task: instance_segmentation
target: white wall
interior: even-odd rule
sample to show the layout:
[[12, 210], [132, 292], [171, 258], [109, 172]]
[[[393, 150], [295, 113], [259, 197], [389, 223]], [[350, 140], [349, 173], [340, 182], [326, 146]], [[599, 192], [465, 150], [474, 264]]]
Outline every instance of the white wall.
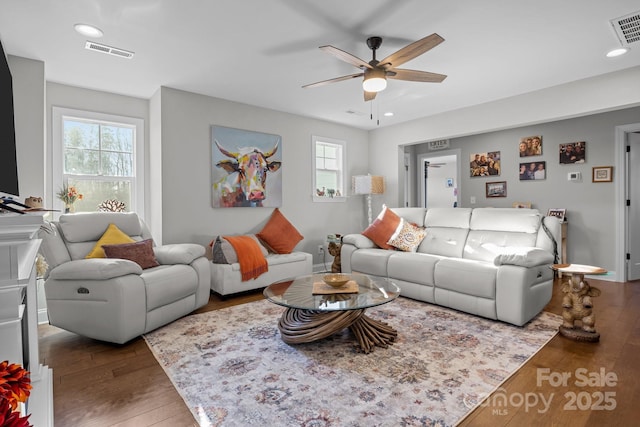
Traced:
[[[383, 174], [393, 177], [398, 174], [397, 163], [389, 160], [397, 155], [397, 147], [403, 144], [432, 140], [451, 138], [451, 147], [462, 149], [461, 159], [468, 159], [472, 152], [501, 151], [502, 172], [501, 177], [471, 178], [463, 173], [459, 188], [462, 207], [479, 207], [483, 206], [510, 207], [514, 201], [531, 201], [534, 207], [545, 213], [548, 208], [567, 208], [569, 218], [568, 243], [568, 261], [576, 263], [597, 265], [615, 272], [616, 232], [615, 187], [618, 183], [591, 183], [591, 167], [615, 165], [614, 144], [614, 126], [640, 122], [640, 108], [636, 107], [585, 116], [590, 111], [596, 113], [632, 105], [640, 105], [640, 66], [625, 71], [611, 74], [608, 79], [600, 77], [577, 82], [547, 90], [425, 118], [401, 125], [376, 130], [370, 133], [370, 157], [372, 173]], [[532, 135], [543, 135], [543, 155], [530, 160], [547, 161], [547, 180], [519, 182], [517, 165], [521, 162], [516, 148], [520, 138]], [[557, 146], [561, 143], [587, 141], [587, 162], [582, 165], [559, 165]], [[485, 185], [486, 181], [507, 181], [507, 198], [485, 198]], [[399, 205], [404, 190], [392, 184], [384, 199], [392, 206]], [[580, 184], [566, 181], [566, 173], [574, 171], [582, 172], [583, 180]], [[554, 120], [553, 115], [577, 119]], [[470, 205], [470, 196], [475, 196], [478, 204]], [[456, 138], [461, 135], [473, 135]]]
[[266, 208], [211, 208], [211, 124], [280, 135], [282, 139], [282, 153], [283, 203], [280, 209], [306, 239], [298, 245], [298, 249], [314, 254], [315, 263], [321, 261], [316, 254], [317, 245], [325, 243], [326, 234], [356, 232], [364, 230], [366, 217], [364, 199], [360, 197], [349, 197], [345, 203], [313, 203], [312, 198], [312, 179], [311, 136], [316, 135], [347, 141], [347, 177], [368, 172], [368, 133], [364, 131], [322, 121], [168, 88], [161, 88], [161, 101], [162, 187], [163, 201], [162, 205], [163, 243], [187, 241], [206, 245], [217, 234], [239, 234], [259, 231], [274, 209]]

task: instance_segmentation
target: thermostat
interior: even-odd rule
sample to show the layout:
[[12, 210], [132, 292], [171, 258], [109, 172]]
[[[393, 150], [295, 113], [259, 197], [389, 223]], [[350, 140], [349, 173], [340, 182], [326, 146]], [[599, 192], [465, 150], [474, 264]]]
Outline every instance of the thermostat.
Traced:
[[577, 181], [581, 180], [581, 172], [569, 172], [568, 175], [568, 180], [571, 181]]

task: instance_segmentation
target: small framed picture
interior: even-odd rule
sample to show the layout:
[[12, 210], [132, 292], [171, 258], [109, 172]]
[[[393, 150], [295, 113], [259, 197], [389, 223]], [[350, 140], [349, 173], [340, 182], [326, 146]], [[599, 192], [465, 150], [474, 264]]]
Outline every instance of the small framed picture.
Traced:
[[542, 136], [538, 135], [536, 136], [532, 136], [521, 138], [519, 145], [519, 156], [522, 157], [535, 156], [542, 155]]
[[447, 178], [446, 181], [446, 187], [453, 187], [454, 185], [454, 179], [452, 178]]
[[500, 151], [491, 151], [493, 152], [474, 153], [470, 155], [470, 177], [499, 176], [501, 166]]
[[580, 142], [576, 142], [561, 144], [559, 146], [559, 163], [564, 164], [585, 163], [586, 157], [586, 142], [582, 141]]
[[562, 208], [563, 209], [557, 208], [552, 208], [548, 210], [547, 215], [548, 216], [553, 216], [559, 218], [560, 221], [563, 222], [565, 217], [566, 211], [566, 209]]
[[592, 182], [596, 183], [597, 182], [612, 182], [612, 176], [613, 166], [599, 166], [592, 168]]
[[507, 181], [501, 181], [499, 182], [486, 182], [486, 198], [501, 197], [507, 197]]
[[546, 161], [539, 161], [537, 162], [520, 163], [519, 168], [519, 178], [522, 182], [522, 180], [542, 180], [546, 179]]

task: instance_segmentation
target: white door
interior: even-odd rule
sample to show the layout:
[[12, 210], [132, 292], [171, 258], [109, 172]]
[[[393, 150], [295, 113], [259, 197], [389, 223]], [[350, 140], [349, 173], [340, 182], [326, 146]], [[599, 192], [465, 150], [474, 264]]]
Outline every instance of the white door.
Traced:
[[629, 150], [627, 156], [627, 187], [628, 191], [627, 200], [629, 200], [627, 230], [627, 245], [628, 249], [627, 276], [628, 281], [640, 279], [640, 133], [627, 133]]
[[418, 165], [417, 170], [420, 194], [418, 196], [419, 206], [428, 208], [441, 207], [450, 207], [459, 206], [459, 187], [460, 177], [459, 164], [458, 160], [460, 155], [459, 150], [451, 150], [433, 154], [426, 154], [418, 156]]

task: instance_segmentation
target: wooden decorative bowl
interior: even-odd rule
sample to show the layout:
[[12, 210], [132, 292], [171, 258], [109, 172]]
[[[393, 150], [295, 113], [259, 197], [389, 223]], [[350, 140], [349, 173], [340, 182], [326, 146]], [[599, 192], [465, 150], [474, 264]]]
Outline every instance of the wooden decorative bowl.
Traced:
[[350, 276], [345, 274], [328, 274], [323, 276], [323, 281], [327, 284], [335, 288], [338, 288], [343, 286], [350, 280]]

